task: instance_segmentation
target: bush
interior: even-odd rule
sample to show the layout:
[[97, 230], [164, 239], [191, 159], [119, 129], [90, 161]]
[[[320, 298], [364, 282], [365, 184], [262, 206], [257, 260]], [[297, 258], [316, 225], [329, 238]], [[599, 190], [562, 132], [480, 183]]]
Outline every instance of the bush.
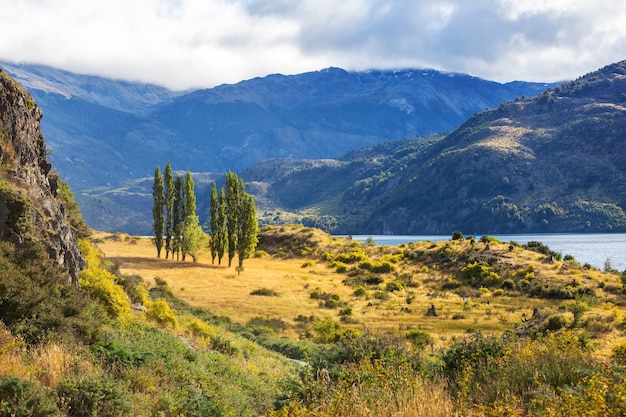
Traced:
[[93, 297], [102, 303], [106, 308], [111, 317], [121, 317], [128, 316], [131, 311], [126, 295], [123, 289], [115, 283], [115, 276], [102, 267], [101, 262], [101, 256], [95, 248], [86, 240], [80, 240], [79, 246], [87, 261], [88, 265], [88, 269], [81, 271], [79, 278], [79, 283], [83, 289], [90, 293]]
[[513, 290], [517, 287], [516, 286], [515, 282], [511, 279], [507, 279], [503, 281], [501, 285], [501, 288], [505, 290]]
[[427, 331], [423, 330], [412, 330], [404, 334], [404, 338], [410, 342], [415, 348], [419, 349], [423, 349], [432, 343], [433, 343], [433, 339], [431, 335]]
[[178, 327], [178, 320], [174, 312], [169, 305], [165, 299], [160, 298], [156, 300], [148, 306], [148, 317], [154, 319], [158, 323], [162, 325], [169, 326], [175, 329]]
[[61, 416], [56, 403], [56, 394], [50, 389], [32, 381], [25, 380], [15, 377], [10, 376], [0, 379], [0, 415], [5, 416], [25, 417], [34, 416]]
[[113, 417], [128, 415], [131, 410], [123, 392], [115, 382], [104, 377], [95, 377], [91, 378], [70, 378], [61, 382], [57, 388], [61, 408], [69, 417], [90, 417], [94, 416]]
[[250, 295], [265, 296], [279, 296], [279, 293], [273, 290], [266, 288], [260, 288], [254, 290], [250, 292]]
[[460, 241], [464, 239], [464, 236], [462, 232], [458, 231], [454, 231], [452, 235], [452, 240], [456, 241]]

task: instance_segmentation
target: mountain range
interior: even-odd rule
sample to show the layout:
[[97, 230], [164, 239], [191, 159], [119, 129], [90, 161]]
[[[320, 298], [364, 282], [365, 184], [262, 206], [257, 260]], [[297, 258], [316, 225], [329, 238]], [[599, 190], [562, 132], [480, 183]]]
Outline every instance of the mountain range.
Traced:
[[172, 91], [156, 86], [77, 74], [45, 66], [0, 62], [0, 66], [27, 88], [43, 111], [42, 128], [55, 170], [71, 185], [87, 223], [98, 229], [143, 234], [150, 233], [150, 191], [148, 185], [155, 168], [169, 160], [176, 169], [193, 171], [200, 179], [198, 187], [229, 170], [240, 171], [263, 161], [276, 158], [303, 160], [337, 158], [355, 149], [406, 138], [451, 131], [476, 112], [496, 107], [515, 98], [538, 94], [554, 84], [519, 82], [502, 84], [463, 74], [442, 72], [428, 69], [352, 72], [336, 68], [289, 76], [277, 74], [196, 91]]
[[445, 136], [405, 140], [352, 152], [339, 159], [330, 161], [269, 161], [242, 172], [241, 177], [257, 191], [264, 221], [270, 223], [295, 212], [304, 224], [321, 226], [339, 233], [402, 234], [447, 234], [457, 229], [465, 233], [604, 232], [626, 231], [626, 95], [626, 61], [621, 61], [530, 98], [519, 98], [495, 109], [477, 113], [457, 129]]

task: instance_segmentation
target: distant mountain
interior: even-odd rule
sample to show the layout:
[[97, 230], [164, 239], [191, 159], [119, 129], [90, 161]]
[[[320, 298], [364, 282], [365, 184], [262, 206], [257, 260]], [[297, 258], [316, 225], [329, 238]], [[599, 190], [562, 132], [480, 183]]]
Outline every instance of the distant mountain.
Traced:
[[461, 74], [444, 73], [432, 70], [349, 72], [335, 68], [292, 76], [273, 75], [209, 89], [182, 93], [155, 86], [76, 74], [40, 65], [21, 65], [0, 62], [1, 66], [26, 87], [43, 110], [42, 128], [48, 144], [54, 151], [52, 155], [54, 166], [75, 190], [103, 186], [114, 187], [128, 180], [151, 176], [155, 166], [170, 160], [174, 166], [197, 172], [224, 172], [228, 169], [240, 170], [268, 158], [318, 158], [337, 157], [351, 149], [428, 133], [449, 131], [457, 127], [474, 112], [497, 106], [518, 96], [538, 94], [549, 85], [519, 82], [500, 84]]
[[425, 70], [349, 72], [336, 68], [290, 76], [274, 75], [198, 91], [175, 92], [156, 86], [75, 74], [44, 66], [0, 63], [2, 67], [26, 87], [43, 110], [42, 128], [54, 167], [70, 184], [89, 224], [100, 229], [149, 233], [149, 228], [144, 230], [146, 219], [140, 221], [132, 212], [144, 209], [146, 193], [127, 194], [128, 187], [135, 189], [135, 180], [152, 177], [156, 165], [162, 165], [169, 160], [176, 169], [204, 172], [224, 173], [228, 169], [239, 171], [269, 158], [313, 159], [338, 157], [353, 149], [420, 135], [453, 130], [473, 114], [520, 97], [538, 94], [553, 84], [517, 82], [501, 84], [462, 74]]
[[388, 144], [354, 152], [336, 161], [294, 162], [271, 161], [242, 172], [241, 177], [256, 190], [264, 207], [264, 222], [279, 222], [282, 217], [296, 217], [306, 224], [326, 226], [337, 232], [374, 234], [437, 233], [448, 234], [457, 229], [465, 233], [566, 232], [626, 232], [626, 61], [609, 66], [532, 98], [521, 98], [495, 109], [479, 113], [444, 138], [416, 139]]

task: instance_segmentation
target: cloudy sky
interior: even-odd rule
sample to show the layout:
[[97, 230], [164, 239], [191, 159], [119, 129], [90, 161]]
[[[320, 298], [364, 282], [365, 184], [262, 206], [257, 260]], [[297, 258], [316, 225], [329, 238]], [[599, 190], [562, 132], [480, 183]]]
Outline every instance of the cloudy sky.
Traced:
[[335, 66], [351, 70], [409, 68], [428, 68], [465, 73], [502, 82], [515, 80], [554, 81], [572, 79], [608, 64], [626, 59], [626, 2], [617, 0], [197, 0], [0, 0], [0, 60], [46, 64], [76, 72], [159, 84], [175, 89], [208, 87], [274, 73], [293, 74]]

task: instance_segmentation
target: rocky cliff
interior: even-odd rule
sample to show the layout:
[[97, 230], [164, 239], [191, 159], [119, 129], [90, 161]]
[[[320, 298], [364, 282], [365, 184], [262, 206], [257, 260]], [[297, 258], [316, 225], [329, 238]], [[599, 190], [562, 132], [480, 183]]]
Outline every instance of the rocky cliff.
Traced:
[[32, 97], [15, 81], [5, 73], [0, 71], [0, 240], [9, 241], [17, 245], [30, 241], [39, 241], [44, 245], [49, 256], [58, 266], [66, 268], [71, 282], [77, 286], [78, 274], [87, 264], [78, 248], [76, 235], [69, 223], [64, 206], [58, 196], [58, 184], [55, 176], [50, 175], [51, 165], [47, 159], [46, 147], [40, 127], [41, 111]]

